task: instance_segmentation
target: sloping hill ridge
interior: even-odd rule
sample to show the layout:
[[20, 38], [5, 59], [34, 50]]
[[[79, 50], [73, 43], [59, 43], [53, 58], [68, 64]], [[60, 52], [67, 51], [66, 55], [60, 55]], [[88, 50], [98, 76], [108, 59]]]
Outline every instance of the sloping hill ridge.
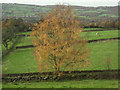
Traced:
[[[40, 13], [46, 13], [50, 11], [51, 11], [52, 8], [56, 6], [54, 5], [49, 5], [45, 6], [33, 5], [24, 4], [10, 3], [3, 3], [2, 6], [3, 18], [8, 18], [12, 16], [13, 17], [15, 17], [20, 18], [18, 17], [25, 18], [29, 18], [33, 17], [38, 19], [39, 17], [40, 19]], [[86, 19], [105, 18], [110, 18], [117, 19], [118, 17], [118, 6], [104, 7], [92, 7], [76, 6], [72, 6], [75, 11], [77, 11], [77, 16], [80, 18]]]

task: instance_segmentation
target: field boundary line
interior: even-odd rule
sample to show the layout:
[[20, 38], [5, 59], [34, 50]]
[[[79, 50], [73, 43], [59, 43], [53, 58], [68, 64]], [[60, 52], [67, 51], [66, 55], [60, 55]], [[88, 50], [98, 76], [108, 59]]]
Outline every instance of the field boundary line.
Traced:
[[[119, 77], [119, 74], [120, 70], [90, 70], [88, 71], [64, 71], [62, 76], [59, 77], [59, 80], [74, 80], [89, 79], [110, 79], [108, 80], [113, 79], [117, 79], [118, 81]], [[53, 80], [58, 80], [58, 78], [55, 73], [54, 75], [53, 72], [45, 72], [41, 73], [37, 72], [35, 73], [30, 73], [14, 74], [2, 74], [2, 80], [6, 82], [10, 82], [25, 81], [41, 81], [46, 80], [44, 81], [48, 80], [46, 81], [50, 80], [55, 81]]]
[[[112, 70], [92, 70], [78, 71], [65, 71], [62, 73], [70, 73], [68, 72], [75, 73], [92, 73], [95, 72], [93, 73], [97, 72], [95, 73], [100, 72], [117, 72], [115, 71], [120, 72], [120, 69], [114, 69]], [[38, 72], [35, 72], [31, 73], [22, 73], [8, 74], [1, 74], [4, 76], [10, 76], [8, 77], [17, 76], [27, 76], [31, 75], [35, 74], [33, 75], [44, 74], [52, 74], [54, 72], [41, 72], [43, 73]]]

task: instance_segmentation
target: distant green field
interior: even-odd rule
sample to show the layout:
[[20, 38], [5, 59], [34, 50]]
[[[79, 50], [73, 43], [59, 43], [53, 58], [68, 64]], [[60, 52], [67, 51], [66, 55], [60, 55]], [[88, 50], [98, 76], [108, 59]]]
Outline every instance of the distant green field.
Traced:
[[98, 15], [101, 17], [106, 16], [109, 16], [107, 14]]
[[119, 30], [116, 28], [84, 28], [82, 29], [83, 31], [88, 30]]
[[83, 28], [83, 32], [85, 30], [103, 30], [103, 28]]
[[[101, 31], [97, 32], [99, 31], [89, 32], [84, 32], [80, 35], [83, 36], [89, 40], [102, 39], [108, 38], [112, 38], [119, 37], [118, 34], [118, 30], [113, 30], [109, 31]], [[99, 33], [99, 35], [96, 35], [96, 33]]]
[[[104, 70], [108, 69], [107, 66], [106, 58], [109, 56], [110, 56], [111, 60], [110, 68], [113, 69], [117, 69], [118, 67], [118, 40], [113, 40], [115, 41], [109, 41], [98, 43], [90, 43], [88, 44], [88, 48], [92, 49], [90, 51], [90, 53], [89, 60], [91, 64], [90, 63], [89, 67], [85, 68], [85, 70]], [[3, 58], [3, 73], [24, 73], [35, 72], [39, 71], [37, 69], [37, 60], [34, 58], [33, 53], [34, 55], [33, 50], [33, 48], [27, 48], [25, 49], [17, 49], [11, 52]]]
[[[6, 3], [2, 4], [2, 7], [3, 17], [13, 17], [13, 16], [17, 18], [21, 17], [19, 18], [27, 17], [25, 18], [30, 17], [28, 18], [33, 17], [35, 16], [36, 18], [33, 19], [36, 20], [40, 19], [40, 13], [44, 13], [46, 14], [46, 13], [51, 11], [54, 6], [43, 6], [33, 5], [29, 5], [15, 4]], [[85, 6], [81, 7], [82, 6], [78, 7], [80, 6], [74, 7], [73, 5], [73, 11], [75, 11], [78, 17], [81, 18], [85, 19], [86, 20], [93, 19], [91, 20], [99, 19], [103, 19], [103, 17], [111, 18], [110, 17], [117, 19], [118, 15], [114, 13], [114, 9], [117, 13], [117, 7], [106, 7], [102, 8], [92, 7], [83, 7]]]
[[21, 32], [17, 34], [19, 35], [23, 35], [21, 34], [26, 35], [30, 35], [31, 33], [31, 31], [27, 31], [29, 32]]
[[[72, 80], [70, 81], [66, 81], [52, 82], [32, 82], [18, 83], [4, 83], [3, 81], [2, 87], [5, 88], [49, 88], [51, 90], [53, 89], [51, 88], [118, 88], [118, 80], [86, 80], [78, 81]], [[68, 89], [70, 90], [72, 89]]]
[[20, 40], [20, 42], [15, 45], [18, 46], [23, 46], [32, 45], [32, 38], [35, 38], [33, 37], [21, 37]]
[[[8, 16], [15, 16], [19, 17], [24, 16], [31, 16], [38, 15], [42, 12], [43, 13], [49, 12], [51, 9], [50, 8], [42, 7], [31, 6], [23, 5], [18, 4], [20, 5], [15, 5], [5, 4], [7, 5], [3, 4], [3, 13], [5, 13], [7, 17]], [[34, 11], [34, 12], [33, 13], [33, 11]]]
[[102, 12], [107, 12], [107, 10], [99, 9], [96, 10]]
[[86, 18], [86, 16], [77, 16], [80, 18]]
[[96, 10], [90, 10], [88, 11], [82, 11], [85, 13], [101, 13]]
[[[115, 38], [115, 37], [118, 37], [118, 30], [112, 30], [112, 31], [99, 31], [99, 35], [96, 35], [96, 34], [98, 31], [94, 31], [94, 32], [82, 32], [81, 36], [85, 37], [86, 39], [88, 39], [88, 40], [95, 40], [95, 39]], [[32, 38], [34, 38], [34, 37], [22, 37], [19, 43], [18, 42], [16, 46], [26, 46], [26, 45], [32, 45]], [[29, 35], [31, 32], [24, 32], [22, 34]], [[100, 29], [99, 27], [98, 29]], [[101, 35], [99, 36], [99, 35]], [[94, 28], [93, 28], [94, 29]]]
[[110, 15], [110, 17], [114, 17], [112, 18], [117, 17], [119, 16], [114, 15]]
[[90, 19], [95, 19], [95, 17], [86, 16], [80, 15], [78, 15], [79, 18]]

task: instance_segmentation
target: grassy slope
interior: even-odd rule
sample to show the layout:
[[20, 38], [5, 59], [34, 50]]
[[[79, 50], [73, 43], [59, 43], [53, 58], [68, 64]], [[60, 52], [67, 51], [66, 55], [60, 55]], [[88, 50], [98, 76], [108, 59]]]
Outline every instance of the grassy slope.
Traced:
[[[110, 56], [111, 58], [111, 69], [117, 69], [118, 67], [118, 43], [117, 39], [116, 41], [110, 41], [98, 43], [92, 43], [88, 44], [88, 46], [91, 50], [89, 60], [91, 63], [89, 67], [84, 70], [94, 70], [103, 69], [107, 69], [107, 65], [105, 61], [105, 58], [106, 60], [107, 56]], [[21, 49], [15, 50], [5, 57], [3, 59], [3, 69], [4, 73], [24, 73], [33, 72], [37, 72], [37, 62], [34, 57], [32, 52], [33, 48], [29, 48], [25, 49]]]
[[[31, 17], [36, 16], [38, 17], [36, 18], [40, 18], [39, 15], [41, 13], [46, 13], [52, 10], [51, 9], [50, 7], [46, 7], [33, 5], [33, 6], [17, 4], [16, 5], [12, 4], [4, 4], [2, 5], [3, 7], [3, 16], [9, 17], [11, 16], [20, 17], [33, 16]], [[116, 18], [118, 17], [118, 15], [113, 13], [116, 11], [117, 13], [117, 8], [115, 9], [111, 7], [111, 9], [107, 8], [108, 7], [104, 8], [99, 9], [101, 8], [92, 8], [90, 9], [89, 7], [85, 7], [82, 9], [83, 8], [79, 9], [75, 8], [72, 10], [75, 10], [77, 12], [77, 16], [81, 18], [90, 19], [95, 19], [95, 17], [99, 18], [103, 18], [103, 16], [111, 17]]]
[[80, 81], [67, 81], [53, 82], [38, 82], [40, 83], [36, 82], [34, 82], [28, 83], [30, 82], [26, 83], [17, 83], [17, 85], [16, 85], [13, 83], [3, 83], [3, 88], [118, 88], [118, 80], [84, 80]]
[[[14, 4], [3, 4], [3, 13], [5, 13], [5, 16], [15, 16], [19, 17], [24, 16], [32, 16], [37, 15], [37, 17], [40, 13], [41, 12], [45, 12], [45, 13], [51, 10], [51, 9], [44, 7], [36, 7], [35, 5], [33, 6], [23, 5], [19, 4], [15, 5], [16, 4], [12, 5]], [[9, 13], [8, 14], [8, 12], [9, 12]]]

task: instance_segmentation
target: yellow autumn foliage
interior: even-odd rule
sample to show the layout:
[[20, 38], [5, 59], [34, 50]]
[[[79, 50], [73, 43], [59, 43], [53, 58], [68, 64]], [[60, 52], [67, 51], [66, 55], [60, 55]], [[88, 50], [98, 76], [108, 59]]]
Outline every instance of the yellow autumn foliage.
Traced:
[[35, 54], [36, 58], [37, 56], [38, 63], [38, 67], [40, 72], [47, 71], [53, 71], [53, 70], [59, 74], [57, 75], [61, 75], [60, 71], [65, 71], [67, 70], [72, 71], [72, 69], [77, 70], [87, 65], [88, 61], [87, 56], [88, 58], [88, 51], [86, 48], [87, 40], [86, 40], [80, 36], [82, 31], [80, 27], [80, 23], [79, 19], [75, 16], [71, 6], [57, 5], [54, 9], [45, 16], [42, 16], [45, 18], [42, 18], [43, 20], [37, 24], [36, 23], [34, 29], [33, 27], [33, 32], [31, 36], [36, 36], [33, 41], [33, 45], [36, 47], [34, 48]]

